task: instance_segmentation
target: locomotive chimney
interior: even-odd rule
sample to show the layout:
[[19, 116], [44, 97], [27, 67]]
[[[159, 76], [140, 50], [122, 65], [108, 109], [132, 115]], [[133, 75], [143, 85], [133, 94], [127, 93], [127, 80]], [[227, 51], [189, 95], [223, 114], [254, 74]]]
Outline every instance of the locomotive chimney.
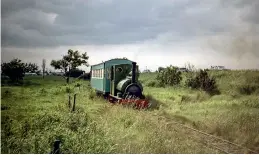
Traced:
[[136, 62], [132, 62], [132, 81], [130, 82], [135, 83], [136, 81]]

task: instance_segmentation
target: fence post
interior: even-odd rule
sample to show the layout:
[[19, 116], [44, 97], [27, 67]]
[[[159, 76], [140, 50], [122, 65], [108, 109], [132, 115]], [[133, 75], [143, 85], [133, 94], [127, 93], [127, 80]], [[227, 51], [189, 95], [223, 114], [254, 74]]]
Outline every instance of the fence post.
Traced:
[[55, 140], [54, 144], [53, 148], [54, 147], [52, 152], [50, 153], [53, 154], [60, 154], [60, 145], [61, 141], [59, 140]]
[[71, 97], [69, 93], [69, 100], [68, 105], [70, 109], [71, 106]]
[[76, 95], [78, 94], [74, 94], [74, 101], [72, 109], [72, 111], [75, 111], [76, 98]]

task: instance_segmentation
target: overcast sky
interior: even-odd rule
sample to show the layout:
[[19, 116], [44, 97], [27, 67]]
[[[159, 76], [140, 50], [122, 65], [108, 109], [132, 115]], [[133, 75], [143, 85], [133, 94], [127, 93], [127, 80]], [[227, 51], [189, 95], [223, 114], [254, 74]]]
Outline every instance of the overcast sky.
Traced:
[[1, 13], [2, 17], [1, 28], [2, 61], [8, 61], [14, 58], [19, 58], [27, 62], [34, 62], [40, 64], [43, 58], [47, 59], [48, 64], [53, 59], [58, 59], [70, 49], [87, 52], [90, 57], [89, 62], [93, 64], [105, 61], [111, 58], [124, 57], [137, 61], [141, 69], [148, 67], [153, 70], [160, 66], [174, 65], [183, 66], [187, 61], [198, 67], [206, 68], [212, 65], [224, 65], [229, 68], [259, 68], [259, 30], [259, 0], [43, 0], [1, 0]]

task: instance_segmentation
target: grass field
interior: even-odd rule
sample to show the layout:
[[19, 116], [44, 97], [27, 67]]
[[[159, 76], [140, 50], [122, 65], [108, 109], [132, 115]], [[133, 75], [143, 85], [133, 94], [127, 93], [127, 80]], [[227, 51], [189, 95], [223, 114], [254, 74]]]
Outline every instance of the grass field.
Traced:
[[[25, 86], [10, 86], [6, 85], [1, 87], [1, 153], [51, 153], [53, 142], [57, 139], [61, 140], [61, 153], [184, 153], [223, 153], [213, 148], [207, 147], [201, 142], [205, 139], [199, 135], [177, 125], [169, 125], [171, 122], [176, 121], [191, 127], [217, 136], [259, 152], [259, 71], [220, 71], [209, 73], [216, 77], [217, 83], [221, 94], [217, 95], [211, 96], [202, 91], [189, 89], [182, 86], [162, 88], [153, 86], [149, 84], [155, 81], [156, 73], [141, 74], [139, 79], [143, 82], [144, 88], [144, 92], [150, 99], [153, 104], [154, 109], [143, 111], [136, 110], [120, 106], [114, 106], [106, 102], [101, 98], [96, 97], [94, 91], [90, 89], [88, 81], [82, 81], [74, 80], [70, 86], [66, 85], [65, 80], [60, 77], [48, 76], [44, 79], [40, 77], [25, 77]], [[68, 106], [68, 92], [77, 93], [76, 108], [75, 112], [71, 112]], [[80, 85], [80, 89], [75, 87]], [[248, 152], [238, 152], [241, 153], [250, 153]]]

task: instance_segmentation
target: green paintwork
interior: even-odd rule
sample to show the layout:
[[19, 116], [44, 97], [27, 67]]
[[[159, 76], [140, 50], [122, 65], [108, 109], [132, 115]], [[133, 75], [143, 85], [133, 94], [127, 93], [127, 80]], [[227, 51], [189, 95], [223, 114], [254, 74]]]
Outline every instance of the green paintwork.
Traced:
[[126, 78], [126, 77], [129, 73], [131, 69], [131, 65], [129, 64], [119, 64], [121, 65], [116, 65], [112, 66], [111, 70], [112, 69], [113, 69], [112, 74], [113, 72], [113, 76], [111, 80], [110, 91], [112, 95], [116, 96], [117, 94], [116, 87], [118, 83], [122, 80]]
[[103, 69], [104, 67], [104, 78], [102, 79], [98, 78], [91, 78], [91, 86], [95, 89], [99, 91], [102, 91], [103, 93], [110, 92], [110, 79], [108, 77], [108, 71], [110, 71], [111, 67], [112, 66], [120, 64], [130, 64], [131, 67], [133, 61], [125, 59], [112, 59], [107, 61], [106, 61], [102, 63], [91, 66], [91, 70], [96, 69]]
[[105, 83], [105, 87], [104, 91], [106, 92], [110, 92], [110, 82], [111, 82], [109, 78], [106, 77], [108, 77], [108, 73], [107, 70], [111, 71], [109, 70], [111, 70], [111, 66], [117, 65], [120, 64], [128, 64], [132, 65], [132, 62], [134, 61], [123, 59], [111, 59], [113, 60], [106, 61], [105, 64], [105, 75], [106, 79]]
[[104, 84], [103, 86], [104, 80], [102, 79], [91, 79], [91, 84], [92, 88], [93, 88], [99, 91], [103, 91], [103, 88]]
[[127, 78], [122, 80], [118, 83], [118, 84], [116, 88], [118, 89], [116, 90], [118, 90], [123, 93], [124, 93], [125, 90], [127, 86], [131, 83], [131, 79]]
[[[99, 91], [103, 91], [104, 90], [105, 82], [106, 82], [105, 78], [92, 78], [91, 76], [91, 80], [90, 84], [91, 82], [91, 87]], [[103, 69], [104, 67], [104, 63], [100, 64], [92, 66], [91, 65], [91, 70], [99, 69]]]
[[[95, 89], [104, 93], [112, 93], [110, 94], [116, 96], [119, 91], [116, 90], [120, 90], [121, 91], [126, 89], [127, 83], [128, 85], [131, 81], [131, 77], [132, 63], [133, 61], [125, 59], [112, 59], [102, 63], [91, 66], [91, 70], [100, 69], [104, 69], [104, 77], [102, 78], [91, 78], [91, 87]], [[111, 68], [113, 67], [113, 75], [114, 79], [112, 81], [109, 77], [109, 73], [107, 72], [111, 72]], [[136, 81], [138, 81], [139, 74], [137, 71], [136, 76]], [[118, 72], [117, 68], [122, 68], [122, 72]], [[138, 82], [142, 89], [143, 89], [141, 84]], [[138, 71], [138, 64], [136, 67]]]
[[[127, 86], [131, 83], [131, 79], [127, 77], [127, 78], [120, 81], [117, 85], [116, 89], [121, 92], [124, 93], [126, 89]], [[143, 92], [143, 87], [141, 83], [137, 81], [136, 83], [140, 86], [140, 87]]]

